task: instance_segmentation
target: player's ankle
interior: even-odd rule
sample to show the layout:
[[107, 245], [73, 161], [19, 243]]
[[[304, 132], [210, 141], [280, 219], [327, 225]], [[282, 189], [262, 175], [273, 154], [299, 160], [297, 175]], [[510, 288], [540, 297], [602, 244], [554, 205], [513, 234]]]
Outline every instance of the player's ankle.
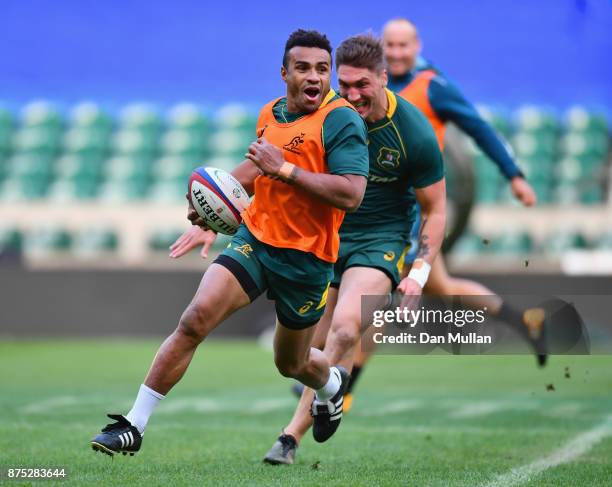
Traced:
[[297, 445], [299, 445], [304, 433], [300, 432], [296, 429], [294, 429], [290, 426], [286, 426], [288, 427], [281, 429], [281, 434], [293, 437], [295, 440]]
[[157, 392], [144, 384], [142, 384], [140, 388], [135, 402], [132, 408], [125, 417], [139, 432], [142, 436], [150, 417], [159, 403], [165, 396]]
[[321, 388], [316, 390], [315, 395], [315, 400], [320, 402], [324, 402], [329, 400], [337, 393], [341, 386], [341, 380], [340, 373], [336, 367], [330, 367], [329, 373], [329, 377], [326, 383]]

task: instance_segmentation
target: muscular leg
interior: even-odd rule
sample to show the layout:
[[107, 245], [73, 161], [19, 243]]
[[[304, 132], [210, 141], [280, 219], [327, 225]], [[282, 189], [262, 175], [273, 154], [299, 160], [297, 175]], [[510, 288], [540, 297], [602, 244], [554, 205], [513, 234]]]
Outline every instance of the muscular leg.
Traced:
[[275, 363], [279, 371], [283, 376], [293, 378], [312, 388], [317, 389], [321, 388], [328, 381], [330, 364], [322, 351], [311, 346], [312, 339], [315, 332], [315, 326], [300, 330], [295, 330], [285, 327], [277, 320], [274, 344]]
[[[284, 429], [285, 433], [293, 435], [298, 443], [305, 432], [307, 432], [312, 424], [312, 418], [310, 415], [310, 409], [314, 396], [314, 392], [312, 389], [305, 387], [289, 425]], [[334, 288], [330, 288], [328, 294], [327, 303], [324, 314], [319, 322], [316, 326], [315, 336], [313, 338], [313, 346], [320, 344], [322, 349], [325, 343], [326, 337], [331, 324], [332, 317], [338, 298], [338, 290]]]
[[157, 353], [143, 384], [164, 396], [183, 376], [198, 346], [217, 325], [235, 311], [247, 305], [250, 301], [239, 282], [229, 270], [218, 264], [213, 263], [208, 269], [203, 277], [196, 293], [191, 302], [183, 313], [176, 329], [163, 343]]
[[[159, 402], [183, 376], [191, 361], [197, 347], [218, 324], [233, 312], [250, 303], [249, 298], [236, 278], [229, 270], [221, 265], [213, 263], [205, 273], [192, 300], [183, 313], [175, 330], [161, 345], [155, 357], [143, 384], [140, 388], [132, 408], [124, 418], [142, 434], [154, 410]], [[99, 441], [107, 441], [104, 437]]]
[[[359, 267], [351, 267], [343, 275], [335, 307], [332, 311], [330, 330], [326, 342], [324, 352], [331, 363], [341, 365], [351, 371], [355, 348], [358, 343], [361, 330], [361, 295], [378, 295], [387, 294], [390, 290], [391, 282], [387, 275], [378, 269]], [[309, 412], [310, 405], [313, 397], [313, 391], [305, 388], [293, 418], [284, 431], [293, 436], [299, 442], [312, 423]], [[326, 314], [330, 311], [326, 310]]]

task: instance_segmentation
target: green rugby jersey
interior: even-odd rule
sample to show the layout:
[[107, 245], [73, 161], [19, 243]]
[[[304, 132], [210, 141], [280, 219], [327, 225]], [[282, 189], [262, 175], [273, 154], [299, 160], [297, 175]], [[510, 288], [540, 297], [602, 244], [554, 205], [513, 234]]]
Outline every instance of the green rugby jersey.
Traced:
[[390, 91], [386, 90], [389, 106], [386, 116], [380, 121], [367, 124], [368, 132], [369, 168], [368, 182], [363, 202], [355, 213], [347, 213], [339, 233], [344, 233], [377, 230], [408, 232], [415, 217], [415, 208], [416, 200], [414, 188], [422, 188], [440, 181], [444, 176], [443, 161], [433, 129], [427, 119], [416, 107]]

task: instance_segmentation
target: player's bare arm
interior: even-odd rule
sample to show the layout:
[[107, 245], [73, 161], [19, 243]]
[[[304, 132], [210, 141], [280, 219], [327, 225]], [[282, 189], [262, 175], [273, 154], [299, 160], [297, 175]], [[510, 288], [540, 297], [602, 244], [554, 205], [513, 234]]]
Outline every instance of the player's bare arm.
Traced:
[[418, 258], [422, 259], [428, 263], [432, 264], [439, 252], [444, 238], [446, 215], [446, 199], [445, 178], [435, 183], [424, 188], [415, 189], [416, 197], [421, 207], [421, 212], [423, 220], [420, 231]]
[[243, 162], [238, 165], [235, 169], [231, 171], [232, 176], [241, 184], [250, 197], [254, 194], [254, 181], [261, 173], [260, 169], [251, 161], [246, 158]]
[[405, 294], [412, 294], [421, 295], [428, 271], [440, 250], [444, 237], [446, 218], [446, 199], [445, 178], [433, 184], [419, 189], [415, 189], [416, 197], [421, 207], [422, 221], [419, 237], [419, 251], [410, 273], [400, 283], [397, 289]]
[[270, 143], [264, 138], [260, 138], [250, 146], [246, 157], [251, 161], [267, 176], [280, 179], [303, 189], [314, 195], [334, 207], [350, 212], [355, 211], [360, 205], [364, 195], [367, 181], [363, 176], [347, 174], [343, 175], [335, 175], [323, 173], [314, 173], [300, 168], [284, 160], [281, 149]]

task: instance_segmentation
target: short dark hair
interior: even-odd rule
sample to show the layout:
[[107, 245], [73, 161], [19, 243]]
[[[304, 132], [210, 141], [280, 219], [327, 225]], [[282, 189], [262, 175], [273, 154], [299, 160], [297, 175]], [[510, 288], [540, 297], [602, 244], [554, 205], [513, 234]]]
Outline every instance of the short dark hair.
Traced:
[[381, 43], [377, 38], [370, 34], [362, 34], [345, 39], [336, 50], [336, 67], [343, 65], [359, 68], [366, 68], [372, 71], [379, 73], [384, 69], [384, 64], [383, 49]]
[[288, 53], [292, 48], [297, 46], [304, 47], [316, 47], [327, 51], [331, 57], [332, 49], [329, 39], [323, 34], [314, 30], [309, 30], [299, 29], [290, 34], [286, 43], [283, 58], [283, 65], [286, 69], [288, 66]]

